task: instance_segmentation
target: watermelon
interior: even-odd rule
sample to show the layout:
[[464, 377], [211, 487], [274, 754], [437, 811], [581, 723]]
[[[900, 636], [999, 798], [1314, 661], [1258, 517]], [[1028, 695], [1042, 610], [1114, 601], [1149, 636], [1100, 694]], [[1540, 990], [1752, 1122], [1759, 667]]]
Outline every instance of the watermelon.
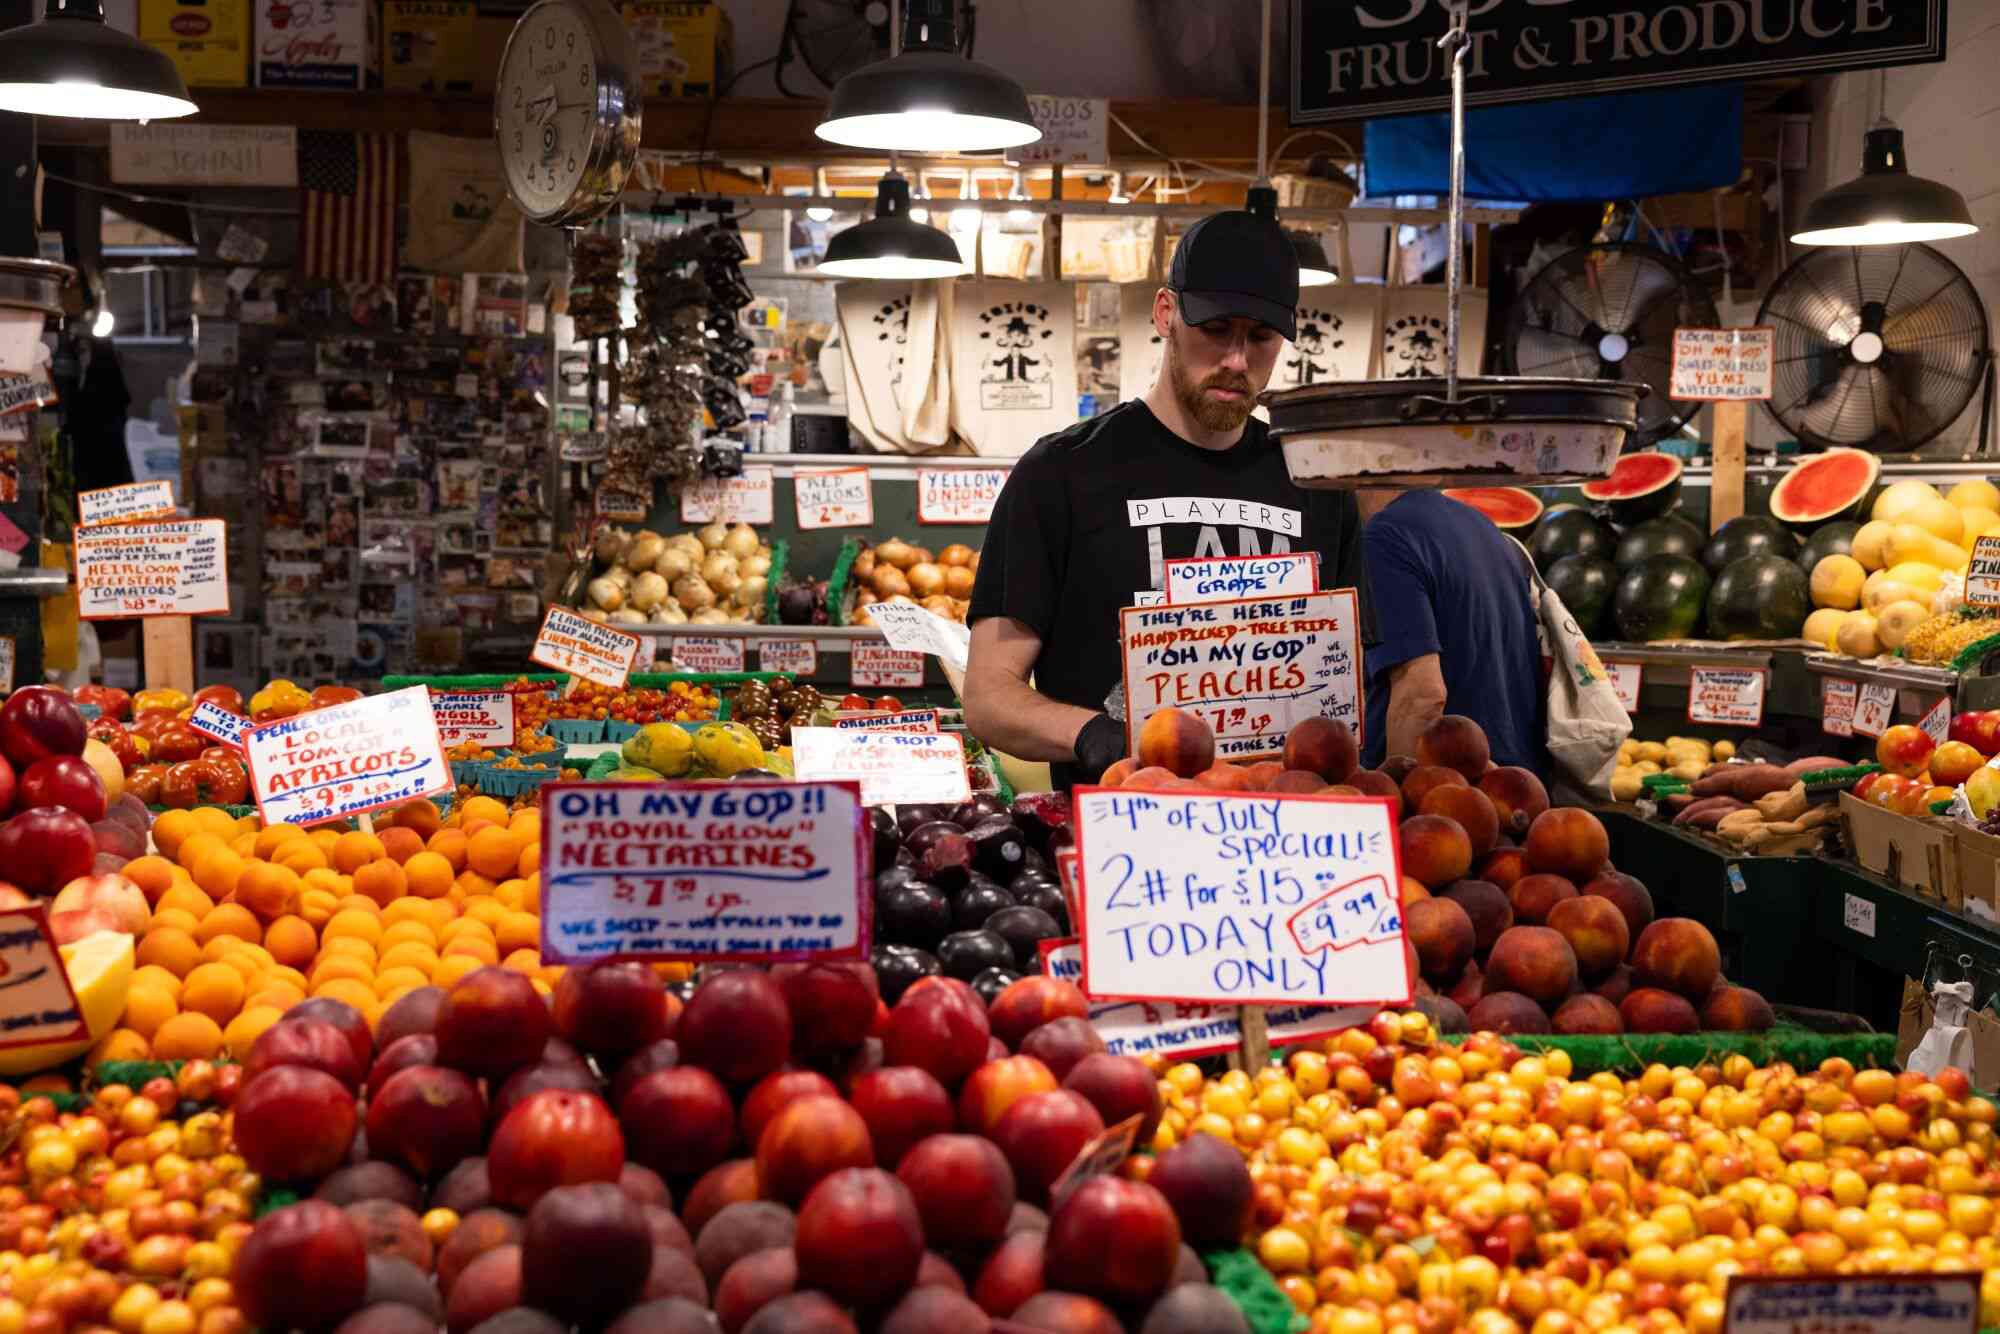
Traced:
[[1710, 538], [1702, 550], [1700, 559], [1712, 575], [1738, 560], [1750, 555], [1773, 555], [1794, 561], [1799, 551], [1799, 541], [1785, 526], [1768, 516], [1758, 515], [1743, 515], [1724, 523]]
[[1880, 466], [1879, 456], [1858, 449], [1836, 448], [1805, 457], [1790, 469], [1771, 494], [1769, 508], [1772, 515], [1795, 530], [1808, 532], [1831, 520], [1866, 517], [1868, 505], [1875, 492]]
[[1621, 570], [1654, 555], [1667, 554], [1697, 559], [1705, 542], [1705, 536], [1696, 528], [1675, 514], [1644, 522], [1626, 530], [1618, 542], [1612, 558], [1615, 565]]
[[1680, 555], [1654, 555], [1622, 571], [1613, 596], [1613, 618], [1620, 639], [1631, 642], [1651, 642], [1692, 637], [1700, 625], [1711, 582], [1708, 572], [1699, 562]]
[[1541, 518], [1543, 511], [1542, 501], [1531, 492], [1518, 487], [1445, 489], [1443, 493], [1446, 497], [1470, 506], [1485, 515], [1504, 531], [1530, 528]]
[[1752, 554], [1729, 563], [1717, 575], [1710, 590], [1707, 609], [1708, 631], [1711, 638], [1730, 640], [1771, 640], [1795, 638], [1813, 609], [1808, 578], [1795, 562], [1773, 554]]
[[1544, 576], [1548, 587], [1559, 596], [1586, 638], [1597, 638], [1606, 627], [1618, 574], [1616, 566], [1601, 557], [1578, 555], [1558, 559]]
[[1569, 508], [1544, 518], [1526, 543], [1537, 569], [1545, 576], [1555, 562], [1567, 556], [1584, 555], [1609, 559], [1615, 546], [1616, 538], [1613, 530], [1588, 511], [1580, 508]]
[[1607, 505], [1613, 522], [1622, 525], [1634, 524], [1660, 515], [1674, 508], [1680, 496], [1683, 464], [1679, 457], [1655, 451], [1625, 454], [1619, 459], [1609, 477], [1585, 483], [1580, 490], [1591, 502]]
[[1860, 530], [1862, 524], [1849, 520], [1843, 520], [1824, 524], [1815, 529], [1803, 544], [1797, 557], [1797, 564], [1809, 574], [1825, 556], [1835, 554], [1851, 554], [1854, 537]]

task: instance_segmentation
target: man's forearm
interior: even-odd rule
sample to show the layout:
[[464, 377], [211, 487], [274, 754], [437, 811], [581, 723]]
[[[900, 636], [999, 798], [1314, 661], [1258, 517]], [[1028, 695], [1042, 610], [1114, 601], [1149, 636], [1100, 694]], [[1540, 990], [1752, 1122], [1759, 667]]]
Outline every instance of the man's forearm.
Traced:
[[1418, 739], [1429, 725], [1443, 715], [1446, 700], [1443, 693], [1431, 691], [1411, 682], [1397, 681], [1392, 683], [1386, 721], [1387, 741], [1386, 754], [1416, 756]]
[[1095, 715], [1093, 711], [1051, 700], [1025, 683], [1003, 679], [975, 683], [968, 679], [965, 706], [968, 727], [982, 743], [1025, 761], [1066, 762], [1073, 758], [1076, 735]]

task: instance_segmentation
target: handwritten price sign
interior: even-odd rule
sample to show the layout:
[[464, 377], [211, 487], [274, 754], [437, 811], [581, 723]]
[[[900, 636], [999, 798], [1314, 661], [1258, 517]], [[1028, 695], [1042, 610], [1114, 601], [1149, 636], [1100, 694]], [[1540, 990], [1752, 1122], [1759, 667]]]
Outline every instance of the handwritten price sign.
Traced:
[[990, 521], [994, 505], [1009, 475], [1004, 469], [918, 469], [918, 521], [927, 524], [982, 524]]
[[195, 705], [188, 721], [190, 727], [227, 745], [243, 749], [243, 735], [253, 726], [248, 718], [224, 709], [211, 701], [205, 700]]
[[1728, 1281], [1723, 1328], [1734, 1334], [1795, 1334], [1799, 1331], [1913, 1334], [1971, 1334], [1980, 1324], [1980, 1275], [1957, 1273], [1911, 1273], [1843, 1276], [1766, 1276], [1732, 1275]]
[[801, 727], [793, 728], [793, 768], [800, 779], [847, 780], [858, 784], [865, 805], [912, 803], [957, 803], [971, 796], [962, 739], [955, 734]]
[[38, 905], [0, 911], [0, 978], [5, 978], [6, 1001], [0, 1016], [0, 1050], [58, 1042], [88, 1041], [89, 1030], [58, 949], [47, 926], [47, 907]]
[[516, 732], [513, 695], [503, 691], [479, 691], [475, 692], [433, 692], [431, 696], [432, 711], [442, 743], [449, 747], [470, 741], [489, 748], [511, 747], [515, 744]]
[[1754, 727], [1761, 723], [1769, 669], [1746, 669], [1698, 666], [1691, 669], [1687, 715], [1690, 722], [1721, 726]]
[[858, 787], [848, 782], [628, 783], [551, 783], [542, 793], [542, 959], [574, 965], [604, 959], [765, 962], [813, 957], [862, 957], [869, 944], [869, 847], [865, 812]]
[[707, 478], [690, 483], [680, 495], [680, 517], [683, 523], [694, 524], [720, 520], [727, 523], [741, 522], [756, 525], [768, 525], [774, 521], [774, 468], [765, 467], [745, 467], [740, 476], [729, 478]]
[[1124, 610], [1121, 615], [1128, 736], [1135, 753], [1139, 731], [1153, 713], [1171, 706], [1195, 711], [1215, 732], [1217, 758], [1237, 759], [1278, 754], [1292, 725], [1311, 716], [1345, 721], [1359, 739], [1362, 732], [1361, 658], [1355, 590], [1344, 589], [1307, 595]]
[[360, 814], [452, 790], [452, 780], [432, 712], [429, 689], [417, 686], [307, 713], [252, 729], [243, 737], [254, 793], [264, 823], [310, 824]]
[[1722, 329], [1679, 328], [1674, 331], [1669, 398], [1679, 401], [1714, 402], [1769, 400], [1773, 395], [1775, 333], [1770, 327]]
[[762, 640], [758, 647], [759, 666], [764, 671], [788, 673], [799, 679], [809, 678], [817, 673], [817, 650], [813, 642], [808, 640], [773, 640]]
[[1165, 603], [1182, 605], [1287, 595], [1310, 594], [1319, 591], [1317, 552], [1258, 557], [1229, 557], [1166, 561], [1165, 566]]
[[742, 639], [700, 636], [676, 638], [671, 646], [671, 660], [677, 670], [701, 673], [736, 673], [745, 670], [746, 644]]
[[1845, 737], [1854, 735], [1859, 689], [1857, 681], [1822, 678], [1822, 730], [1828, 734]]
[[642, 638], [587, 619], [563, 608], [550, 607], [530, 654], [531, 662], [615, 689], [623, 686], [633, 670]]
[[167, 479], [84, 491], [78, 493], [79, 527], [136, 521], [174, 514], [175, 507], [171, 483]]
[[852, 685], [882, 688], [918, 688], [924, 684], [924, 655], [919, 652], [904, 652], [881, 645], [857, 642], [852, 647], [850, 674]]
[[874, 521], [871, 487], [867, 470], [863, 468], [799, 471], [793, 476], [797, 524], [802, 529], [816, 529], [871, 526]]
[[1168, 1000], [1222, 1004], [1336, 1005], [1405, 1002], [1411, 991], [1400, 904], [1401, 872], [1393, 802], [1387, 799], [1266, 795], [1179, 796], [1083, 787], [1076, 794], [1076, 827], [1082, 879], [1078, 925], [1087, 995], [1097, 999]]
[[74, 535], [80, 618], [87, 620], [178, 615], [226, 614], [229, 610], [224, 522], [216, 518], [164, 523], [118, 523], [80, 530]]
[[1852, 721], [1853, 732], [1872, 738], [1879, 738], [1894, 722], [1898, 701], [1896, 687], [1887, 684], [1870, 682], [1861, 684]]

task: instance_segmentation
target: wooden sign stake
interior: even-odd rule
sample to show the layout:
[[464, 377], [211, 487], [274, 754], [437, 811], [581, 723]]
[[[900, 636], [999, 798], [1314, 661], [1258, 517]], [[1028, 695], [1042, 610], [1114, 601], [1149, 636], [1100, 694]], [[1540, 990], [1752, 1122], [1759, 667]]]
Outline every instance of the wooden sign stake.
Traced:
[[1713, 403], [1712, 425], [1713, 434], [1710, 503], [1711, 532], [1718, 530], [1724, 523], [1744, 513], [1746, 450], [1747, 404], [1739, 399]]
[[1270, 1064], [1270, 1051], [1265, 1008], [1261, 1006], [1250, 1005], [1239, 1007], [1239, 1046], [1237, 1054], [1237, 1067], [1253, 1076]]
[[143, 622], [144, 677], [147, 688], [176, 688], [191, 697], [195, 689], [192, 642], [192, 617], [183, 615], [148, 617]]

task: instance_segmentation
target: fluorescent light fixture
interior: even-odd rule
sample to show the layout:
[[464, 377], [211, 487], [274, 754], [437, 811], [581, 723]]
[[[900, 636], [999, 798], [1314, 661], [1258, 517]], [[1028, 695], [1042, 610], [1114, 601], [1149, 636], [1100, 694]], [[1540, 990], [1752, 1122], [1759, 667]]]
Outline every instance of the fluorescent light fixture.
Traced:
[[1821, 194], [1807, 206], [1800, 228], [1790, 239], [1800, 245], [1864, 246], [1919, 243], [1963, 237], [1978, 232], [1962, 194], [1947, 185], [1909, 174], [1902, 131], [1884, 117], [1866, 132], [1861, 176]]
[[957, 54], [956, 0], [905, 0], [902, 52], [848, 74], [834, 88], [826, 118], [815, 129], [819, 139], [855, 148], [927, 154], [988, 151], [1030, 144], [1042, 138], [1021, 85], [998, 70]]
[[101, 0], [49, 0], [44, 20], [0, 33], [0, 110], [54, 117], [117, 120], [171, 119], [198, 111], [172, 59], [164, 52], [106, 25]]
[[913, 220], [908, 180], [892, 170], [879, 183], [875, 217], [832, 236], [819, 271], [838, 277], [891, 279], [917, 279], [955, 276], [967, 271], [950, 236]]

